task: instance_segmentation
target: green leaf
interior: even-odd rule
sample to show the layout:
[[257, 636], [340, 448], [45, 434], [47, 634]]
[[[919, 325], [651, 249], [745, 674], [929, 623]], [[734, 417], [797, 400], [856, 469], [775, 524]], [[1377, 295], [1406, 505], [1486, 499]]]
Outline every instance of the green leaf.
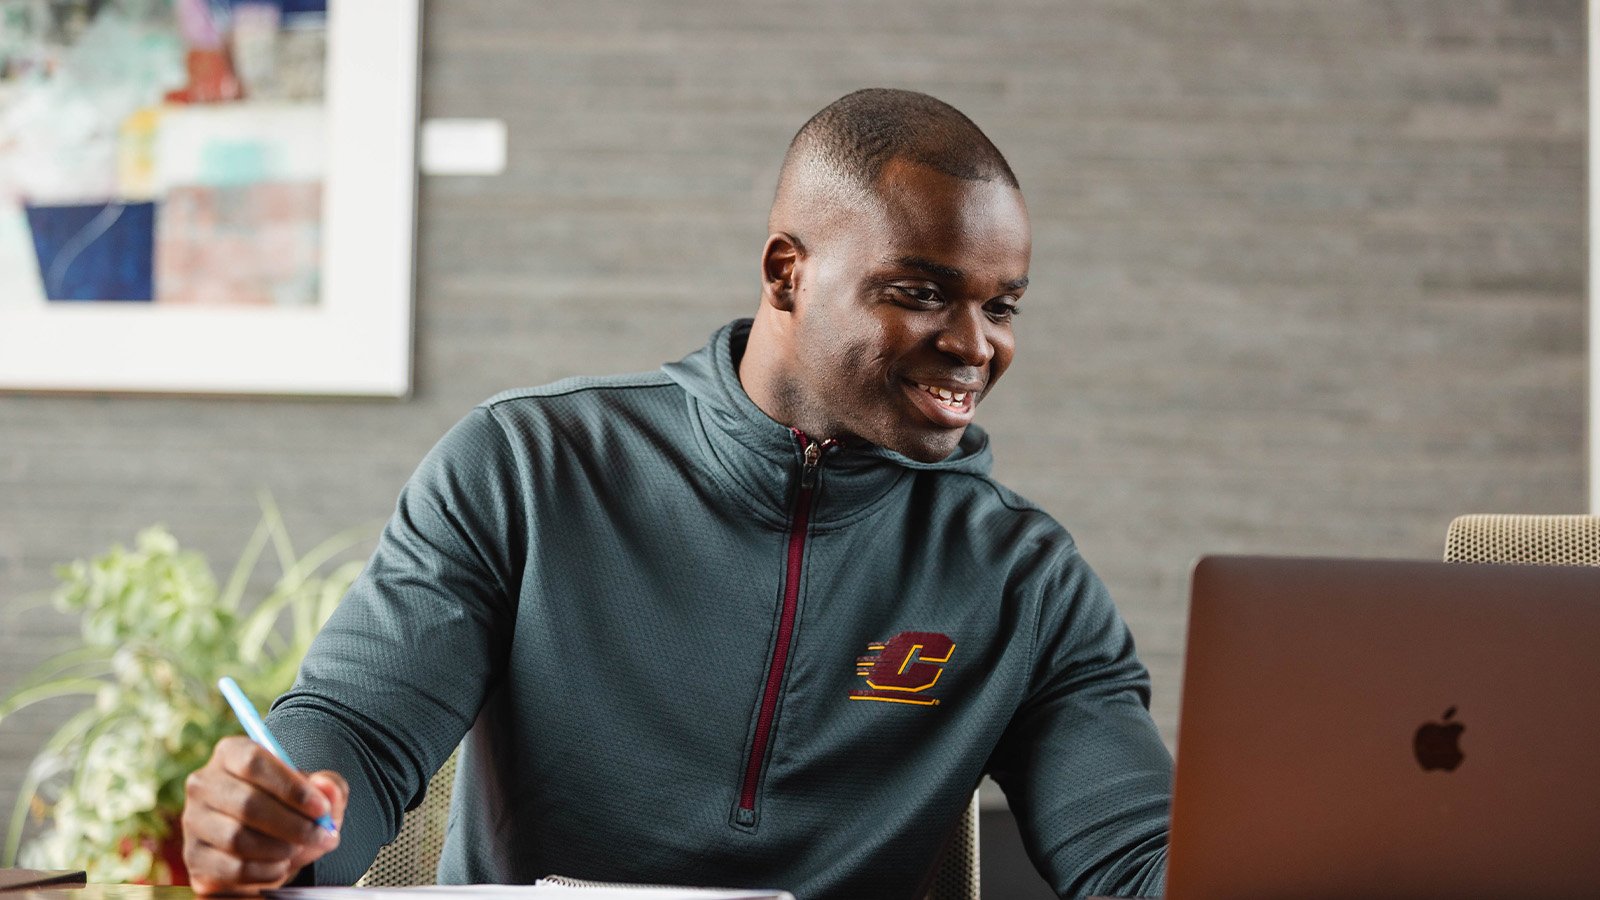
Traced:
[[[35, 766], [30, 766], [24, 777], [12, 814], [3, 856], [0, 860], [0, 866], [10, 867], [15, 865], [17, 852], [26, 821], [26, 817], [39, 786], [39, 777]], [[83, 736], [98, 720], [100, 712], [91, 707], [74, 715], [55, 732], [37, 755], [36, 759], [60, 754], [66, 747]]]
[[230, 610], [238, 610], [250, 574], [255, 570], [269, 535], [267, 524], [264, 520], [258, 524], [230, 575], [228, 582], [219, 599], [223, 607]]
[[[370, 539], [374, 526], [359, 526], [338, 533], [314, 547], [311, 551], [287, 568], [284, 581], [298, 582], [304, 580], [312, 572], [320, 568], [336, 557]], [[365, 563], [355, 563], [355, 569], [358, 573]], [[351, 564], [347, 564], [336, 571], [342, 571]]]
[[238, 653], [240, 661], [253, 665], [260, 660], [269, 637], [274, 634], [274, 630], [283, 609], [295, 601], [295, 594], [288, 592], [278, 592], [263, 600], [245, 620], [239, 633]]
[[91, 678], [69, 677], [41, 684], [14, 692], [0, 702], [0, 721], [19, 710], [39, 702], [57, 697], [88, 694], [93, 695], [106, 685], [106, 681]]
[[279, 559], [280, 571], [287, 572], [293, 568], [296, 557], [280, 512], [270, 493], [264, 490], [258, 493], [258, 500], [263, 510], [263, 521], [267, 527]]
[[[79, 677], [99, 675], [109, 673], [112, 651], [104, 647], [92, 646], [64, 652], [48, 659], [35, 668], [4, 700], [0, 700], [0, 710], [16, 694], [40, 686], [65, 675], [70, 672]], [[74, 672], [75, 668], [88, 670]]]

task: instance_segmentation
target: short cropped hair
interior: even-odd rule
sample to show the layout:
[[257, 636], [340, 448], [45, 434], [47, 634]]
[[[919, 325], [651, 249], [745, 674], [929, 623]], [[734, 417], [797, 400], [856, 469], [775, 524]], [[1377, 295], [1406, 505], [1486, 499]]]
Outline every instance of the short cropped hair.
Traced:
[[968, 117], [952, 106], [927, 94], [899, 89], [869, 88], [848, 94], [818, 112], [797, 132], [789, 147], [782, 170], [787, 174], [802, 160], [821, 163], [862, 186], [873, 185], [886, 164], [897, 158], [921, 164], [953, 177], [974, 181], [1002, 181], [1014, 189], [1020, 185], [1001, 152]]

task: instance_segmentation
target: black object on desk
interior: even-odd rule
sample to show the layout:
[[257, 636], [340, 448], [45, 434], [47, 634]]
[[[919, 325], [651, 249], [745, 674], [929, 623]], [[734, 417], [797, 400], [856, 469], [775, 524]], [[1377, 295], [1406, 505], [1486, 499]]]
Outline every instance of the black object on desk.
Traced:
[[0, 868], [0, 891], [27, 890], [79, 887], [86, 885], [86, 873], [82, 871], [52, 870], [40, 870], [9, 868]]

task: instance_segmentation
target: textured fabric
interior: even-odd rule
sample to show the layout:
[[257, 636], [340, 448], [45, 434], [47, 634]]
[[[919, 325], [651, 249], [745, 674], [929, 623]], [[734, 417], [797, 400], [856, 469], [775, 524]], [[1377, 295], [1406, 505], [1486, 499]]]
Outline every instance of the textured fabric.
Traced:
[[[437, 879], [437, 870], [446, 835], [447, 814], [453, 788], [457, 757], [454, 753], [430, 780], [420, 805], [406, 811], [397, 836], [379, 850], [372, 864], [356, 883], [357, 887], [389, 887], [433, 884]], [[924, 900], [976, 900], [980, 895], [981, 873], [979, 857], [979, 798], [976, 792], [936, 864]], [[546, 876], [546, 880], [570, 880], [563, 876]]]
[[[986, 769], [1006, 791], [1032, 858], [1062, 895], [1158, 893], [1164, 876], [1171, 762], [1147, 713], [1148, 677], [1104, 588], [1056, 521], [990, 479], [986, 435], [973, 426], [948, 460], [921, 464], [880, 448], [832, 446], [819, 457], [804, 533], [790, 535], [805, 458], [795, 434], [762, 414], [739, 386], [736, 364], [750, 324], [724, 327], [706, 348], [651, 375], [579, 379], [498, 395], [475, 409], [442, 439], [406, 485], [371, 561], [310, 650], [294, 689], [275, 704], [268, 721], [297, 763], [342, 771], [353, 787], [341, 847], [315, 866], [318, 883], [354, 882], [464, 734], [440, 881], [526, 883], [552, 871], [598, 881], [779, 887], [810, 897], [913, 897]], [[753, 809], [741, 804], [790, 569], [799, 547], [794, 619], [765, 753], [756, 758]]]
[[1464, 562], [1557, 565], [1600, 565], [1600, 517], [1587, 515], [1508, 515], [1477, 514], [1458, 516], [1449, 524], [1444, 560], [1448, 562]]

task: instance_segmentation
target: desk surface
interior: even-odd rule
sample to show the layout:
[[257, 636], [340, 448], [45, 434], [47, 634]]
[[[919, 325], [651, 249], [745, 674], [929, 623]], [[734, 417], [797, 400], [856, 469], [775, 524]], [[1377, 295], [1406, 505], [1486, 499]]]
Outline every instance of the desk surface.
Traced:
[[193, 890], [186, 886], [158, 886], [115, 884], [91, 884], [85, 886], [61, 889], [17, 891], [0, 894], [6, 900], [193, 900], [196, 896]]
[[[195, 891], [186, 887], [151, 887], [146, 884], [91, 884], [84, 887], [71, 887], [65, 890], [7, 890], [0, 895], [7, 900], [195, 900]], [[1092, 900], [1113, 900], [1108, 897], [1099, 897]]]

